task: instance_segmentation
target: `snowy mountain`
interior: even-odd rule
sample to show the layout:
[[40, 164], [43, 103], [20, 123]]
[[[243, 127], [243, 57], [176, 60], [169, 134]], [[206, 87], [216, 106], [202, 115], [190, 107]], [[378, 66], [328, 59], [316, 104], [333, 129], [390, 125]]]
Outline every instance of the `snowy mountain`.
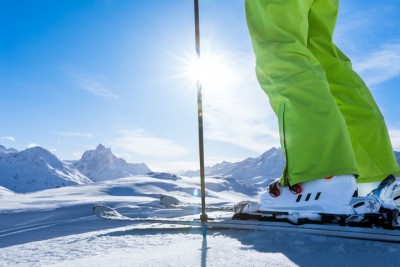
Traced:
[[[262, 185], [268, 180], [272, 178], [276, 178], [281, 176], [285, 163], [284, 157], [280, 148], [272, 148], [256, 158], [248, 158], [240, 162], [233, 163], [225, 162], [220, 163], [205, 169], [206, 175], [209, 176], [232, 177], [239, 181], [248, 185], [253, 185], [257, 184]], [[184, 173], [184, 175], [191, 176], [199, 176], [199, 171], [189, 171]]]
[[8, 149], [5, 147], [1, 145], [0, 146], [0, 154], [3, 153], [15, 153], [19, 151], [13, 148], [8, 148]]
[[127, 163], [124, 159], [116, 157], [112, 152], [110, 148], [107, 148], [100, 143], [95, 150], [86, 151], [82, 156], [81, 159], [73, 163], [73, 166], [88, 177], [94, 181], [100, 181], [119, 178], [135, 175], [141, 174], [145, 174], [152, 171], [143, 163], [134, 164], [132, 163]]
[[29, 148], [20, 152], [8, 153], [0, 153], [0, 185], [17, 193], [23, 193], [36, 191], [45, 189], [54, 188], [72, 185], [88, 183], [92, 181], [77, 170], [59, 159], [47, 150], [37, 146], [38, 147]]

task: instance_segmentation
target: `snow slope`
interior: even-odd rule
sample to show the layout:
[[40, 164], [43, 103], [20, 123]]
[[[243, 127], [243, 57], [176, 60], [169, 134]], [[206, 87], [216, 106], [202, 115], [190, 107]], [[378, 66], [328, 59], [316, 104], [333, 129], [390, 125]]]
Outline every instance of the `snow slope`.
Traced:
[[142, 163], [132, 164], [134, 163], [127, 163], [124, 159], [116, 157], [112, 152], [110, 148], [106, 148], [100, 143], [95, 150], [86, 151], [82, 156], [81, 159], [73, 163], [74, 167], [94, 181], [100, 181], [104, 180], [120, 178], [135, 175], [141, 174], [145, 174], [151, 171], [146, 164]]
[[[197, 178], [181, 177], [166, 173], [153, 173], [146, 175], [135, 176], [118, 179], [60, 188], [44, 190], [27, 194], [20, 194], [2, 199], [2, 204], [0, 207], [0, 212], [10, 212], [17, 210], [54, 209], [69, 205], [93, 203], [112, 205], [117, 202], [119, 206], [134, 207], [135, 212], [139, 202], [145, 204], [141, 211], [145, 217], [146, 210], [152, 210], [154, 205], [158, 208], [160, 207], [159, 203], [160, 195], [173, 195], [185, 203], [196, 205], [200, 204], [199, 187], [199, 182]], [[244, 186], [238, 183], [234, 180], [207, 177], [206, 192], [209, 205], [223, 205], [229, 203], [233, 204], [243, 199], [254, 199], [258, 192], [253, 188]], [[41, 201], [31, 205], [28, 199], [40, 199]]]
[[[200, 229], [190, 229], [184, 226], [176, 226], [161, 224], [148, 224], [119, 221], [102, 221], [90, 213], [94, 202], [110, 205], [125, 215], [136, 217], [151, 217], [156, 218], [190, 216], [199, 217], [199, 210], [195, 204], [201, 203], [197, 193], [199, 187], [197, 179], [176, 176], [163, 173], [155, 173], [150, 175], [140, 176], [47, 190], [31, 193], [0, 196], [0, 266], [169, 266], [364, 266], [398, 266], [399, 244], [374, 242], [308, 235], [284, 231], [265, 232], [242, 230], [209, 230], [207, 239], [202, 239]], [[256, 193], [245, 186], [228, 184], [225, 179], [207, 178], [208, 190], [207, 204], [216, 207], [220, 206], [227, 207]], [[186, 208], [167, 208], [159, 204], [159, 194], [175, 195], [182, 202], [194, 204]], [[219, 213], [208, 212], [210, 217]]]
[[91, 180], [72, 167], [60, 160], [54, 155], [48, 151], [40, 147], [33, 147], [20, 152], [8, 153], [0, 153], [0, 185], [15, 192], [22, 193], [31, 192], [50, 188], [54, 188], [91, 182]]

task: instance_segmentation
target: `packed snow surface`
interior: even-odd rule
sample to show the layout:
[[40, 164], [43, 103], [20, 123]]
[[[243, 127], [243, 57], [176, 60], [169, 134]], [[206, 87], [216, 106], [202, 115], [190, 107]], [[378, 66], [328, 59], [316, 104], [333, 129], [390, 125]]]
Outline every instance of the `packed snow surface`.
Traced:
[[[143, 223], [124, 221], [112, 221], [102, 220], [92, 215], [92, 208], [95, 203], [111, 206], [126, 216], [145, 218], [199, 217], [199, 182], [194, 178], [180, 177], [164, 173], [154, 173], [150, 175], [135, 176], [114, 180], [47, 190], [24, 194], [0, 194], [0, 266], [244, 266], [398, 266], [398, 256], [400, 252], [400, 244], [376, 242], [307, 235], [294, 232], [235, 230], [209, 230], [207, 238], [202, 238], [200, 229], [157, 223]], [[208, 211], [210, 217], [230, 214], [229, 208], [236, 202], [247, 199], [255, 200], [258, 192], [251, 188], [238, 184], [235, 180], [207, 177], [207, 205], [211, 207], [223, 207], [222, 211]], [[160, 195], [174, 196], [166, 199], [172, 203], [178, 201], [181, 206], [168, 208], [160, 204]]]

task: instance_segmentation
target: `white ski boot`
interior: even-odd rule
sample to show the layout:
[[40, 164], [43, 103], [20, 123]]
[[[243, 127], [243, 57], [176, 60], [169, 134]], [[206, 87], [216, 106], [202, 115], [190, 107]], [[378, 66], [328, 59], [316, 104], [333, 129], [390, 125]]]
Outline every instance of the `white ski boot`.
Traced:
[[[352, 206], [351, 203], [357, 191], [357, 185], [354, 175], [342, 175], [340, 176], [334, 176], [302, 183], [291, 186], [281, 186], [278, 179], [270, 184], [267, 190], [260, 197], [259, 203], [253, 202], [241, 202], [235, 206], [235, 218], [244, 219], [259, 216], [263, 219], [267, 217], [271, 217], [275, 219], [286, 219], [294, 223], [301, 219], [315, 221], [320, 221], [324, 215], [342, 215], [348, 217], [357, 213]], [[359, 198], [356, 204], [361, 201], [364, 205], [364, 198]]]
[[357, 189], [356, 181], [354, 175], [341, 175], [306, 182], [292, 186], [281, 187], [279, 181], [276, 181], [270, 185], [267, 191], [261, 195], [260, 199], [259, 208], [260, 211], [286, 211], [308, 213], [342, 214], [353, 214], [353, 211], [349, 204]]

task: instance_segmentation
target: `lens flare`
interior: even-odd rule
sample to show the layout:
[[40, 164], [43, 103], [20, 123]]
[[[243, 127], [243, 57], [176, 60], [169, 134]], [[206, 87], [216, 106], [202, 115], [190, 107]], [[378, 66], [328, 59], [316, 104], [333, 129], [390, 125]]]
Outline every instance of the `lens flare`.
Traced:
[[199, 59], [193, 61], [189, 67], [190, 78], [194, 81], [200, 81], [204, 87], [211, 88], [217, 88], [224, 87], [227, 83], [232, 69], [226, 64], [227, 60], [221, 56], [208, 54]]
[[193, 196], [198, 197], [199, 196], [199, 192], [197, 188], [194, 188], [193, 191]]

